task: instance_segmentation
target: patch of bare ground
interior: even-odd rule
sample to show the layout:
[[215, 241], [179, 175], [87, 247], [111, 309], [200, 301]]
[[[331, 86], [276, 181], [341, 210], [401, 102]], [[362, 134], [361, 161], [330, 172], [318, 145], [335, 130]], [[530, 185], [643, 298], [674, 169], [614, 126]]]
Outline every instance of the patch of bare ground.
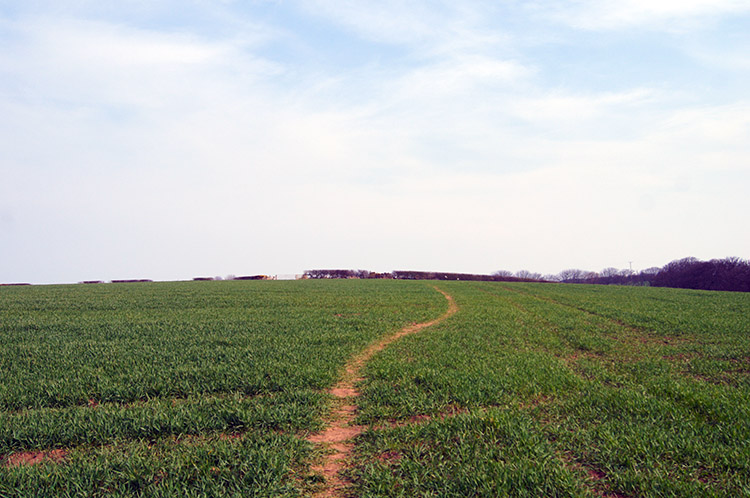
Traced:
[[[593, 463], [582, 461], [580, 457], [576, 457], [571, 451], [558, 448], [555, 452], [558, 458], [567, 469], [584, 478], [585, 486], [593, 495], [599, 498], [626, 498], [628, 496], [612, 489], [606, 471]], [[545, 417], [544, 417], [536, 419], [544, 426], [553, 422]], [[556, 437], [552, 437], [548, 440], [554, 444]]]
[[523, 410], [536, 408], [540, 406], [549, 404], [553, 399], [551, 396], [544, 394], [540, 394], [532, 399], [519, 403], [519, 408]]
[[450, 405], [447, 409], [441, 412], [433, 414], [418, 414], [410, 416], [405, 419], [396, 419], [394, 418], [377, 424], [372, 428], [376, 430], [389, 429], [393, 429], [416, 425], [423, 425], [429, 423], [434, 420], [444, 420], [468, 412], [467, 408], [456, 405]]
[[700, 466], [696, 471], [692, 477], [693, 480], [705, 485], [715, 485], [721, 486], [719, 476], [718, 476], [704, 466]]
[[672, 363], [678, 366], [678, 373], [684, 377], [694, 380], [708, 383], [716, 385], [726, 385], [735, 387], [745, 380], [750, 373], [750, 358], [746, 357], [719, 359], [722, 363], [723, 367], [721, 371], [709, 373], [699, 373], [694, 370], [693, 365], [693, 360], [707, 357], [697, 352], [689, 352], [662, 356], [663, 359]]
[[[42, 463], [65, 463], [71, 450], [70, 448], [61, 448], [63, 449], [40, 450], [18, 452], [5, 456], [0, 456], [0, 466], [8, 468], [16, 467], [24, 465], [36, 465]], [[215, 438], [222, 441], [227, 441], [232, 443], [240, 441], [247, 435], [246, 431], [238, 432], [218, 432], [207, 434], [183, 434], [168, 436], [160, 439], [176, 445], [198, 445], [203, 444]], [[91, 446], [93, 448], [110, 448], [116, 446], [113, 444], [96, 444]], [[150, 448], [154, 447], [157, 442], [151, 441], [148, 446]], [[284, 432], [278, 430], [273, 432], [280, 433]]]
[[672, 362], [688, 362], [700, 356], [696, 353], [676, 353], [669, 355], [662, 355], [662, 359]]
[[448, 301], [448, 310], [438, 318], [422, 323], [413, 323], [369, 346], [362, 352], [350, 360], [346, 365], [341, 380], [328, 392], [337, 400], [327, 422], [327, 429], [308, 438], [310, 442], [327, 450], [322, 462], [312, 468], [313, 472], [321, 474], [324, 478], [324, 485], [314, 496], [320, 498], [344, 497], [350, 495], [351, 482], [342, 473], [350, 459], [354, 444], [354, 438], [363, 432], [364, 426], [354, 425], [357, 409], [356, 401], [360, 394], [356, 386], [362, 379], [361, 370], [374, 354], [382, 350], [390, 344], [404, 336], [416, 333], [428, 327], [438, 324], [456, 312], [458, 307], [452, 296], [435, 287]]
[[389, 465], [395, 464], [399, 462], [403, 456], [400, 452], [396, 451], [386, 451], [376, 456], [376, 459], [380, 462], [384, 464]]
[[63, 461], [68, 455], [68, 450], [62, 449], [52, 449], [54, 450], [32, 451], [25, 451], [12, 454], [0, 459], [3, 467], [9, 468], [34, 465], [44, 463], [55, 463]]
[[623, 494], [612, 490], [610, 485], [607, 481], [607, 475], [604, 470], [592, 464], [579, 462], [571, 455], [567, 453], [558, 453], [558, 456], [567, 468], [581, 475], [585, 476], [588, 488], [597, 498], [628, 498]]
[[602, 498], [626, 498], [626, 495], [615, 491], [612, 491], [610, 486], [606, 481], [607, 476], [605, 472], [598, 468], [584, 465], [583, 467], [588, 475], [589, 480], [594, 484], [592, 489], [595, 495]]
[[729, 373], [725, 373], [710, 375], [706, 375], [688, 372], [682, 372], [683, 376], [694, 380], [719, 386], [719, 385], [735, 387], [739, 384], [740, 380], [737, 378], [743, 374], [741, 371], [738, 375], [733, 376]]

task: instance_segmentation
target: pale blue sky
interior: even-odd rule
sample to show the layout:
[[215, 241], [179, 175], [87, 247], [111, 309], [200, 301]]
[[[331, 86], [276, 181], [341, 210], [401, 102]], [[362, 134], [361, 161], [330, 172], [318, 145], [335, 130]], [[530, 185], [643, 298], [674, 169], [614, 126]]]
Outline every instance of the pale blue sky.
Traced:
[[0, 282], [46, 283], [119, 278], [186, 279], [200, 275], [292, 273], [314, 268], [412, 269], [487, 273], [501, 269], [555, 273], [570, 267], [589, 269], [661, 266], [678, 257], [749, 257], [750, 173], [750, 3], [746, 0], [488, 1], [186, 1], [0, 0]]

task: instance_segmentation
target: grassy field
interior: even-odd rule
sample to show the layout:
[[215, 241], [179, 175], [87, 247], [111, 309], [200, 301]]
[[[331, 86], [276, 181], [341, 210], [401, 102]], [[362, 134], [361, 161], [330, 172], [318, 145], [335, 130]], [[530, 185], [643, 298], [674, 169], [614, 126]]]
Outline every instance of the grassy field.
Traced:
[[307, 486], [305, 478], [312, 455], [303, 435], [319, 428], [329, 399], [325, 389], [333, 384], [347, 359], [381, 334], [441, 313], [444, 298], [432, 289], [419, 283], [383, 282], [234, 282], [120, 284], [3, 288], [0, 294], [0, 455], [7, 456], [30, 450], [71, 449], [64, 464], [0, 468], [0, 496], [57, 496], [124, 495], [170, 496], [188, 489], [191, 496], [294, 496]]
[[[321, 427], [332, 399], [327, 393], [349, 358], [371, 342], [406, 325], [438, 317], [448, 305], [432, 284], [454, 296], [460, 311], [442, 323], [389, 345], [366, 365], [357, 421], [370, 427], [356, 442], [354, 463], [349, 470], [356, 496], [750, 496], [750, 295], [666, 289], [475, 282], [339, 281], [260, 282], [237, 281], [22, 287], [0, 289], [0, 455], [0, 496], [302, 496], [312, 493], [318, 482], [309, 465], [321, 456], [305, 437]], [[6, 463], [22, 454], [60, 449], [63, 461], [17, 466]]]
[[664, 289], [528, 284], [470, 283], [441, 283], [441, 288], [454, 295], [462, 311], [424, 334], [407, 337], [383, 352], [368, 365], [360, 422], [374, 425], [359, 446], [358, 467], [352, 471], [360, 484], [360, 496], [750, 496], [750, 295]]

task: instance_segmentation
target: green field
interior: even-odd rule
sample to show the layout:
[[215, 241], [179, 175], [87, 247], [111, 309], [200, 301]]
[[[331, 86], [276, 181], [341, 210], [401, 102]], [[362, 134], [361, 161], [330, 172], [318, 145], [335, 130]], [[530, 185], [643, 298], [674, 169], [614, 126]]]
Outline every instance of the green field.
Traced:
[[[320, 479], [309, 468], [323, 453], [305, 438], [322, 427], [333, 399], [326, 391], [337, 381], [346, 362], [372, 342], [403, 327], [440, 316], [448, 306], [433, 284], [455, 297], [460, 310], [444, 322], [391, 344], [366, 364], [357, 422], [370, 427], [357, 441], [350, 475], [355, 496], [750, 496], [750, 294], [663, 289], [516, 283], [337, 280], [331, 281], [263, 282], [242, 281], [10, 287], [0, 288], [0, 460], [0, 496], [306, 496], [320, 487]], [[33, 465], [7, 465], [16, 454], [64, 448], [64, 459]]]

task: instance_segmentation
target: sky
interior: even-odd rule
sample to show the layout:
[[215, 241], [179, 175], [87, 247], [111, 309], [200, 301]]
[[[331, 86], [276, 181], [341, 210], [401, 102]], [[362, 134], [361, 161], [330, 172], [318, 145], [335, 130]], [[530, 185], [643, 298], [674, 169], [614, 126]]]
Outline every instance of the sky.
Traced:
[[180, 280], [203, 276], [297, 273], [316, 268], [482, 272], [525, 270], [548, 274], [572, 267], [596, 271], [606, 267], [644, 269], [689, 256], [705, 259], [750, 255], [750, 0], [465, 0], [459, 1], [251, 0], [0, 0], [0, 282], [60, 283], [133, 278]]

